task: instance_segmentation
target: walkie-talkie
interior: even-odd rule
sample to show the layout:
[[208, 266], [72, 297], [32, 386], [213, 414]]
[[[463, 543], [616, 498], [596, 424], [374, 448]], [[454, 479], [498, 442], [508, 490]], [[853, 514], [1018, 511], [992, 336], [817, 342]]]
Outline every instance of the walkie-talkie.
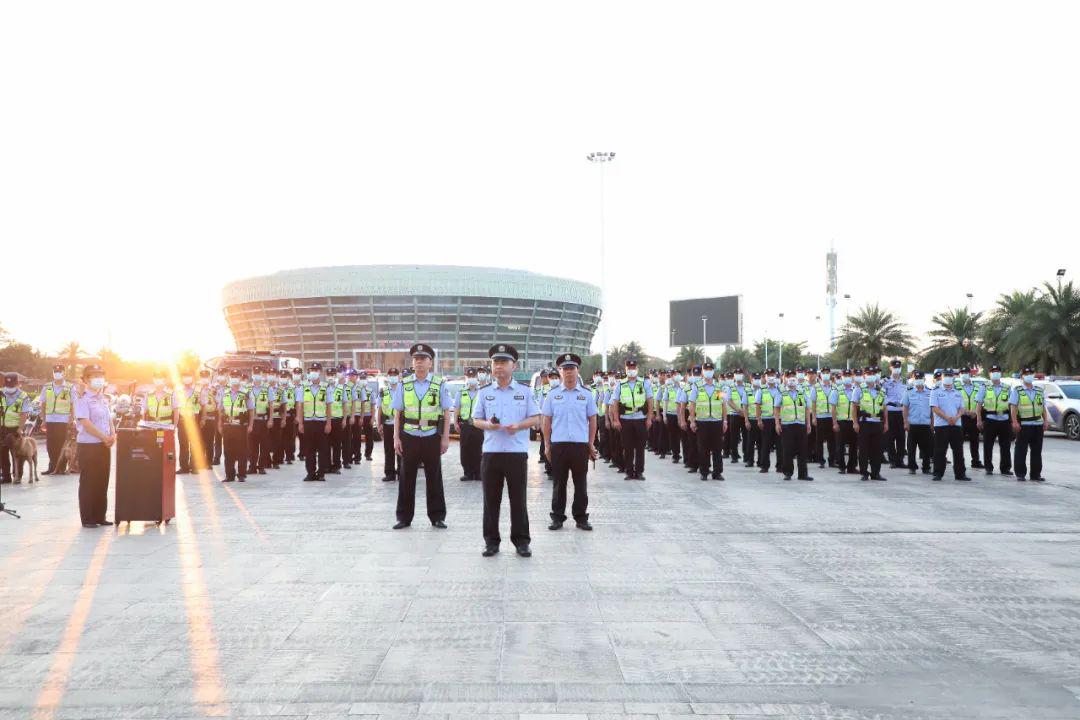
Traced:
[[499, 425], [500, 423], [499, 419], [495, 416], [494, 415], [490, 418], [490, 422], [496, 425]]

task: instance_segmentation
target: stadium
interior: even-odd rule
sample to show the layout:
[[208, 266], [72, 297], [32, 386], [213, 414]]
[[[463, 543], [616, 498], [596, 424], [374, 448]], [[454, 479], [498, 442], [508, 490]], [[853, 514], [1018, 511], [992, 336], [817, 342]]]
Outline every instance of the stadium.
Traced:
[[307, 362], [342, 363], [360, 368], [407, 367], [407, 348], [420, 340], [436, 348], [438, 373], [460, 374], [465, 367], [488, 364], [487, 349], [498, 341], [515, 345], [520, 352], [519, 370], [529, 372], [548, 366], [559, 351], [587, 354], [600, 318], [600, 288], [589, 284], [518, 270], [471, 267], [411, 265], [376, 265], [295, 269], [231, 282], [222, 291], [223, 312], [239, 352], [275, 352]]

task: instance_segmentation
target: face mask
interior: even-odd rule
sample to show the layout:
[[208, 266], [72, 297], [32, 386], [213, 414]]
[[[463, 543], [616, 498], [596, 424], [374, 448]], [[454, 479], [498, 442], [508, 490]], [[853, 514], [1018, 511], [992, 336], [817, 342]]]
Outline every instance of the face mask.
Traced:
[[593, 384], [600, 384], [602, 380], [602, 377], [597, 375], [593, 377]]
[[761, 385], [761, 380], [759, 379], [753, 379], [751, 384], [755, 387], [760, 387]]
[[961, 382], [966, 383], [970, 381], [970, 374], [964, 373], [963, 372], [960, 376]]
[[775, 384], [776, 380], [775, 376], [767, 376], [766, 380], [767, 384], [771, 385]]
[[1001, 373], [996, 371], [990, 373], [990, 376], [992, 380], [1000, 380], [1001, 378]]
[[744, 381], [744, 375], [742, 374], [735, 374], [734, 378], [736, 382], [740, 382]]
[[4, 393], [8, 395], [14, 395], [17, 389], [16, 387], [9, 387], [5, 386], [4, 389]]
[[676, 382], [680, 382], [684, 379], [682, 375], [681, 374], [677, 374], [674, 379], [675, 379]]
[[879, 378], [879, 375], [875, 374], [873, 374], [867, 377], [867, 381], [870, 383], [874, 383], [878, 382]]
[[298, 383], [302, 381], [302, 375], [300, 374], [294, 374], [293, 373], [292, 378], [293, 381]]
[[230, 378], [229, 380], [229, 384], [234, 387], [236, 387], [240, 385], [240, 379], [238, 378]]
[[923, 379], [915, 379], [914, 381], [914, 385], [918, 388], [923, 388], [925, 384], [925, 380]]
[[486, 381], [488, 378], [488, 373], [486, 372], [478, 372], [477, 376], [479, 381], [482, 382]]
[[260, 382], [263, 380], [263, 376], [261, 374], [257, 374], [252, 376], [253, 381], [256, 382]]
[[63, 377], [63, 373], [59, 372], [54, 372], [53, 375], [54, 380], [60, 381]]
[[893, 367], [892, 372], [893, 377], [899, 377], [901, 371], [900, 368], [894, 368]]
[[627, 371], [627, 377], [632, 379], [636, 379], [638, 375], [638, 371], [636, 369], [632, 369]]
[[474, 377], [467, 379], [467, 385], [472, 388], [474, 388], [478, 386], [478, 379]]
[[164, 386], [164, 379], [160, 378], [154, 378], [153, 380], [153, 384], [157, 387], [159, 388]]
[[792, 389], [796, 388], [797, 382], [797, 378], [790, 378], [788, 379], [787, 380], [787, 386]]
[[185, 376], [186, 377], [182, 377], [182, 383], [186, 385], [191, 385], [193, 381], [193, 379], [194, 378]]
[[844, 377], [842, 381], [845, 387], [850, 387], [852, 383], [852, 378], [848, 377]]
[[610, 387], [614, 388], [615, 387], [617, 383], [617, 379], [616, 378], [612, 378], [609, 382]]
[[90, 387], [96, 390], [104, 389], [106, 383], [105, 378], [101, 377], [95, 377], [90, 379]]
[[860, 384], [862, 384], [863, 380], [863, 376], [855, 376], [854, 378], [854, 382]]
[[952, 387], [954, 383], [954, 379], [951, 377], [944, 377], [942, 381], [944, 386], [947, 387]]
[[703, 376], [707, 379], [712, 379], [714, 376], [715, 371], [713, 370], [704, 370], [703, 372]]
[[327, 383], [330, 384], [335, 384], [337, 380], [337, 376], [335, 375], [328, 375], [327, 378]]
[[805, 374], [801, 372], [797, 372], [799, 373], [796, 373], [796, 379], [797, 381], [801, 381], [805, 379]]
[[1034, 379], [1034, 375], [1030, 374], [1026, 374], [1022, 376], [1023, 383], [1024, 382], [1028, 384], [1029, 384], [1033, 383]]
[[310, 371], [308, 374], [309, 381], [310, 380], [314, 381], [319, 379], [319, 372], [317, 371]]
[[223, 385], [227, 383], [227, 378], [223, 376], [217, 376], [216, 381], [219, 385]]
[[395, 376], [390, 376], [388, 379], [388, 383], [392, 386], [393, 386], [397, 385], [399, 381], [399, 377]]

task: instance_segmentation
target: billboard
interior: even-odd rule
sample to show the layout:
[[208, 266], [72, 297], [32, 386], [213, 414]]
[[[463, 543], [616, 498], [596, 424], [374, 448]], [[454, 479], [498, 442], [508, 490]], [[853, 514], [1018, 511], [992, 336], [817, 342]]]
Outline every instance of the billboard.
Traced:
[[669, 301], [669, 345], [675, 347], [691, 344], [700, 345], [739, 345], [742, 341], [742, 329], [741, 296], [730, 296]]

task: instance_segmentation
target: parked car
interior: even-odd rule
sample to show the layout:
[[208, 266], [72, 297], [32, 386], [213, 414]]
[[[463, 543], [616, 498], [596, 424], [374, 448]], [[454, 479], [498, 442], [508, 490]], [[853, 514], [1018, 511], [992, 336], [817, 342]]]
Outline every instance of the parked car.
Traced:
[[1036, 381], [1035, 385], [1042, 388], [1044, 392], [1044, 399], [1050, 418], [1050, 429], [1062, 432], [1071, 440], [1080, 440], [1080, 381], [1063, 379], [1051, 381]]

